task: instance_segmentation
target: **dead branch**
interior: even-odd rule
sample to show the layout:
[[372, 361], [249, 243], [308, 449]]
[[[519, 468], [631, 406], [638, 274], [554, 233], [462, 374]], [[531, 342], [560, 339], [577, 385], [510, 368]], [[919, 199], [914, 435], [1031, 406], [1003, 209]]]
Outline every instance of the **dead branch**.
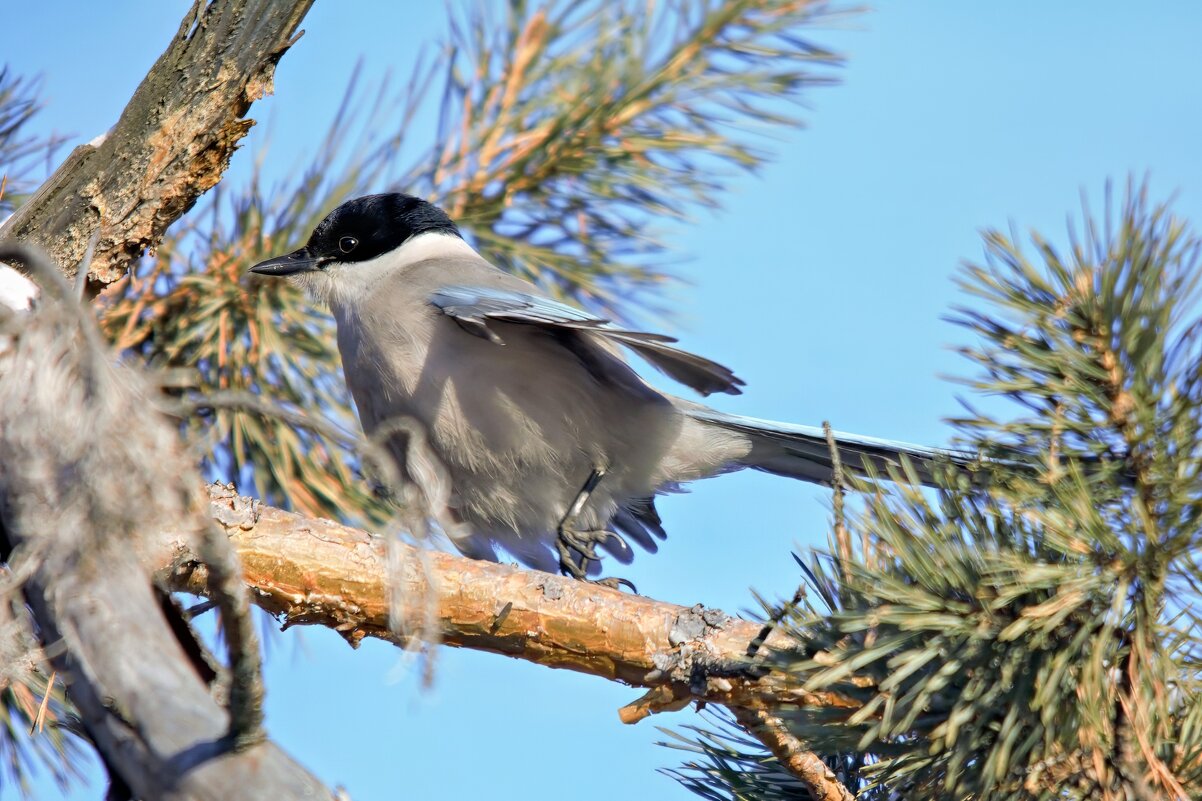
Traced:
[[199, 196], [219, 181], [238, 143], [255, 122], [243, 118], [253, 101], [271, 91], [275, 64], [296, 40], [295, 31], [314, 0], [196, 0], [182, 21], [178, 32], [139, 86], [114, 127], [98, 141], [77, 147], [49, 180], [0, 229], [0, 239], [14, 239], [39, 246], [72, 278], [91, 236], [99, 229], [100, 237], [88, 270], [90, 289], [95, 293], [122, 277], [132, 261], [157, 244], [166, 228], [192, 206]]
[[[808, 692], [784, 673], [765, 670], [747, 657], [748, 646], [760, 632], [760, 625], [699, 606], [682, 607], [553, 575], [441, 553], [426, 553], [424, 570], [411, 547], [394, 542], [404, 566], [402, 596], [435, 599], [434, 615], [443, 642], [599, 676], [651, 691], [622, 712], [622, 720], [631, 723], [660, 710], [678, 709], [694, 699], [731, 706], [794, 705], [856, 708], [855, 702], [833, 692]], [[398, 632], [390, 628], [387, 540], [328, 520], [309, 518], [266, 506], [217, 484], [209, 488], [212, 515], [230, 536], [256, 603], [291, 625], [314, 624], [333, 628], [354, 645], [367, 635], [405, 646], [421, 625], [399, 621]], [[208, 573], [185, 538], [172, 535], [174, 555], [158, 572], [171, 589], [205, 595]], [[763, 651], [771, 651], [775, 638], [770, 636]]]

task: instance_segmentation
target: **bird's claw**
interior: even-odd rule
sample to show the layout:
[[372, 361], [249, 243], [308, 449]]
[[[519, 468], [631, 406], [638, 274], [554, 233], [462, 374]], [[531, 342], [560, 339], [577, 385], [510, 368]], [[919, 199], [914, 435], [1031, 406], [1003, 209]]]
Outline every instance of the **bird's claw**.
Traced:
[[560, 538], [568, 547], [589, 560], [599, 560], [600, 556], [596, 553], [596, 547], [602, 544], [612, 537], [617, 539], [625, 544], [621, 537], [615, 532], [603, 529], [591, 530], [576, 530], [568, 528], [563, 528], [558, 533]]
[[634, 584], [628, 580], [614, 577], [591, 579], [587, 577], [587, 564], [589, 560], [599, 561], [600, 557], [595, 548], [612, 537], [622, 543], [625, 547], [630, 548], [621, 535], [607, 529], [579, 530], [561, 526], [558, 532], [557, 549], [560, 560], [560, 569], [563, 574], [570, 577], [616, 590], [623, 586], [628, 587], [633, 593], [638, 594]]
[[599, 579], [584, 579], [588, 582], [615, 590], [619, 590], [623, 587], [628, 588], [632, 594], [638, 595], [636, 586], [630, 581], [626, 579], [618, 577], [608, 577]]

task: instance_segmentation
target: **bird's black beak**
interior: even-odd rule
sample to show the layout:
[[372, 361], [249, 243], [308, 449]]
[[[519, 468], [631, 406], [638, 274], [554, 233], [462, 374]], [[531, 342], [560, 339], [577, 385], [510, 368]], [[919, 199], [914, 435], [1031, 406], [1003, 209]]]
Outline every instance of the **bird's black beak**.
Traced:
[[250, 268], [249, 272], [273, 276], [286, 276], [308, 271], [314, 271], [320, 269], [323, 262], [310, 254], [307, 248], [303, 247], [288, 254], [263, 261]]

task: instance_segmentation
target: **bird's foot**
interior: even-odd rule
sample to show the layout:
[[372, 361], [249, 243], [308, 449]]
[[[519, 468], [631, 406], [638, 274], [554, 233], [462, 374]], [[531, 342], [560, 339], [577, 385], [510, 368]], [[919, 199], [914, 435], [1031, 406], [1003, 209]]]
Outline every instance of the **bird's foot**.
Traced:
[[636, 587], [628, 580], [617, 578], [589, 579], [587, 575], [588, 562], [601, 560], [595, 548], [613, 538], [617, 539], [628, 552], [630, 547], [618, 533], [605, 529], [577, 529], [577, 522], [588, 500], [606, 473], [605, 468], [595, 467], [557, 527], [557, 548], [560, 561], [560, 569], [563, 574], [583, 581], [615, 589], [626, 586], [637, 595]]
[[596, 579], [583, 579], [589, 583], [620, 591], [624, 587], [629, 589], [632, 594], [638, 595], [636, 586], [630, 580], [619, 577], [608, 577]]
[[563, 575], [616, 590], [624, 586], [637, 595], [637, 590], [634, 584], [628, 580], [614, 577], [591, 579], [587, 576], [588, 561], [601, 559], [595, 548], [613, 537], [626, 544], [623, 538], [615, 532], [606, 529], [588, 530], [579, 530], [561, 526], [558, 528], [557, 548], [560, 560], [560, 569]]

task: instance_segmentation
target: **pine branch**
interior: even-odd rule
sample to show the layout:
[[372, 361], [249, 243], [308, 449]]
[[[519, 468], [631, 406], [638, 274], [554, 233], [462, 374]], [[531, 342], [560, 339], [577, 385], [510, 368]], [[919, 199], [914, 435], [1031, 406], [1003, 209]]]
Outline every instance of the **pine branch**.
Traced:
[[685, 218], [692, 210], [716, 206], [734, 173], [754, 170], [771, 155], [760, 143], [773, 129], [799, 125], [799, 118], [768, 111], [765, 101], [800, 100], [809, 89], [830, 84], [842, 58], [807, 39], [804, 32], [838, 16], [826, 0], [741, 0], [693, 2], [558, 2], [510, 4], [502, 21], [477, 8], [454, 26], [437, 143], [402, 184], [443, 203], [475, 238], [482, 251], [497, 263], [611, 315], [630, 316], [630, 303], [669, 280], [655, 261], [666, 251], [652, 231], [659, 221]]
[[815, 801], [855, 801], [855, 796], [843, 785], [820, 757], [810, 750], [789, 731], [785, 723], [778, 717], [764, 710], [738, 709], [734, 710], [735, 720], [750, 733], [758, 738], [789, 772], [802, 782]]
[[[817, 709], [784, 716], [795, 736], [826, 754], [862, 750], [873, 757], [862, 773], [873, 789], [933, 799], [1100, 799], [1197, 797], [1202, 790], [1198, 610], [1202, 572], [1197, 556], [1202, 530], [1202, 320], [1199, 311], [1202, 241], [1133, 181], [1120, 207], [1099, 223], [1086, 211], [1082, 234], [1071, 229], [1066, 252], [1034, 233], [1032, 259], [1013, 235], [986, 232], [986, 263], [967, 267], [963, 287], [989, 304], [987, 310], [961, 309], [957, 318], [978, 340], [963, 351], [981, 371], [968, 385], [1013, 401], [1011, 417], [973, 411], [957, 421], [969, 449], [1021, 455], [1042, 469], [1020, 474], [1005, 460], [991, 465], [995, 480], [986, 491], [946, 478], [938, 493], [867, 483], [862, 514], [848, 523], [874, 546], [847, 565], [841, 609], [826, 615], [793, 615], [783, 626], [819, 653], [789, 668], [808, 677], [807, 688], [840, 692], [863, 703], [854, 714], [837, 719]], [[853, 677], [870, 682], [864, 693], [845, 682]]]
[[[870, 789], [860, 789], [856, 764], [837, 757], [824, 759], [802, 748], [785, 721], [765, 710], [736, 710], [732, 713], [722, 710], [708, 709], [703, 715], [709, 725], [687, 725], [688, 734], [661, 729], [671, 739], [659, 742], [662, 746], [691, 755], [682, 766], [661, 771], [706, 801], [813, 801], [817, 798], [856, 798], [862, 801], [886, 801], [886, 796]], [[772, 729], [766, 729], [759, 723], [761, 716], [772, 719]], [[849, 787], [856, 787], [860, 792], [852, 794]]]
[[[761, 629], [757, 623], [727, 616], [718, 610], [678, 606], [553, 575], [432, 551], [419, 556], [412, 547], [330, 521], [305, 517], [263, 505], [220, 485], [209, 487], [210, 514], [228, 533], [256, 603], [290, 625], [322, 625], [336, 630], [353, 645], [368, 635], [405, 647], [421, 628], [420, 620], [401, 621], [397, 627], [390, 625], [389, 547], [395, 548], [403, 571], [396, 591], [409, 598], [433, 598], [440, 643], [517, 657], [537, 664], [591, 674], [654, 692], [639, 714], [624, 716], [629, 723], [663, 709], [678, 708], [692, 700], [732, 706], [792, 705], [839, 709], [855, 708], [837, 693], [807, 693], [794, 677], [750, 663], [745, 651]], [[204, 595], [208, 591], [206, 570], [186, 538], [170, 532], [167, 561], [157, 571], [170, 589]], [[763, 651], [768, 653], [784, 639], [770, 637]]]

